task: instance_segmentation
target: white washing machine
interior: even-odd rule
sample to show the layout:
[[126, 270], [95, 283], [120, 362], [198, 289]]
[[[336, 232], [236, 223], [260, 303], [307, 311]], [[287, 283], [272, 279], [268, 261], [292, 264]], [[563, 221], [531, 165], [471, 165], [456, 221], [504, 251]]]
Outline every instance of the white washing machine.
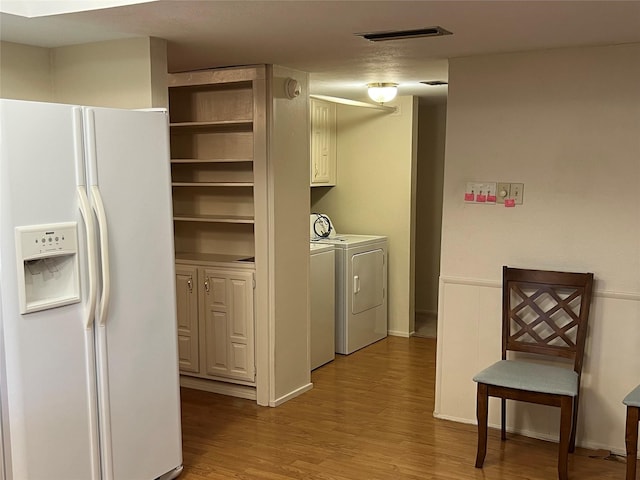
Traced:
[[330, 244], [310, 243], [310, 363], [311, 371], [335, 359], [335, 255], [334, 246]]
[[387, 333], [387, 236], [338, 234], [328, 216], [321, 214], [311, 214], [310, 225], [310, 236], [312, 243], [331, 244], [335, 247], [336, 321], [336, 333], [335, 352], [346, 355], [386, 337]]

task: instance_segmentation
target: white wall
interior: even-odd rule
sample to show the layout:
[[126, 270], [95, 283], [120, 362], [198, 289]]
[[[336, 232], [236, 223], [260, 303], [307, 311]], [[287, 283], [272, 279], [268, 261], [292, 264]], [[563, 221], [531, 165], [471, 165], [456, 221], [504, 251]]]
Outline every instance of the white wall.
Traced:
[[0, 96], [4, 98], [126, 108], [168, 107], [167, 74], [166, 41], [155, 38], [131, 39], [100, 42], [48, 49], [4, 42], [0, 44], [1, 51]]
[[124, 108], [166, 107], [168, 103], [166, 89], [166, 44], [164, 40], [148, 38], [136, 38], [60, 47], [52, 50], [54, 91], [56, 102]]
[[[268, 195], [270, 206], [268, 241], [269, 245], [270, 303], [272, 311], [270, 321], [273, 337], [272, 348], [271, 376], [273, 383], [270, 405], [275, 406], [311, 388], [308, 342], [309, 329], [308, 296], [309, 266], [308, 227], [309, 209], [309, 141], [308, 74], [278, 66], [273, 66], [271, 89], [273, 96], [270, 127], [268, 169]], [[285, 96], [285, 80], [290, 77], [299, 81], [303, 93], [298, 98], [290, 99]]]
[[148, 39], [149, 41], [149, 81], [151, 86], [150, 107], [161, 107], [168, 108], [168, 70], [167, 47], [167, 41], [159, 38], [152, 37]]
[[0, 42], [0, 98], [21, 99], [27, 99], [37, 101], [53, 101], [54, 95], [51, 71], [51, 53], [49, 49], [7, 42]]
[[[532, 268], [595, 272], [596, 283], [585, 359], [577, 441], [578, 445], [624, 451], [624, 396], [640, 379], [640, 195], [640, 44], [560, 50], [453, 59], [450, 63], [444, 195], [435, 416], [475, 423], [475, 386], [471, 376], [500, 357], [500, 289], [502, 265]], [[474, 180], [524, 182], [524, 205], [516, 207], [468, 205], [463, 202], [465, 182]], [[540, 437], [557, 439], [558, 409], [520, 404], [510, 408], [509, 427]], [[490, 423], [498, 425], [498, 401], [492, 401]]]
[[415, 289], [416, 293], [415, 304], [416, 316], [421, 315], [435, 318], [437, 310], [440, 264], [442, 212], [442, 199], [444, 176], [445, 141], [446, 119], [446, 103], [437, 104], [420, 104], [418, 118], [418, 137], [416, 215]]
[[337, 109], [337, 186], [330, 188], [312, 187], [312, 211], [325, 213], [329, 215], [339, 233], [385, 235], [389, 237], [388, 254], [388, 292], [389, 334], [408, 336], [414, 326], [413, 270], [414, 256], [415, 175], [417, 135], [417, 99], [410, 97], [399, 97], [389, 105], [399, 105], [401, 114], [391, 114], [387, 112], [341, 105]]

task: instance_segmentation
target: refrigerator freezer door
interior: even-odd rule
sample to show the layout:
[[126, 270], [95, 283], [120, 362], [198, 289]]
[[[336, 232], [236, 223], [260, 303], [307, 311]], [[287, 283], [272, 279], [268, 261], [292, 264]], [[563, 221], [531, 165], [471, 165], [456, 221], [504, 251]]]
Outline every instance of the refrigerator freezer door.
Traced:
[[105, 407], [103, 440], [106, 472], [105, 478], [153, 479], [182, 464], [178, 374], [173, 235], [168, 132], [166, 113], [89, 108], [85, 112], [85, 119], [92, 117], [95, 131], [86, 133], [93, 136], [94, 152], [89, 154], [89, 177], [98, 187], [103, 201], [108, 231], [110, 293], [105, 318], [99, 319], [102, 326], [97, 326], [98, 361], [101, 380], [101, 407]]
[[99, 479], [99, 463], [96, 426], [92, 331], [86, 329], [87, 263], [84, 229], [78, 228], [78, 252], [80, 267], [80, 287], [82, 302], [21, 315], [19, 310], [16, 261], [15, 227], [56, 222], [73, 222], [84, 225], [78, 209], [75, 154], [79, 151], [75, 142], [81, 141], [81, 131], [72, 106], [8, 100], [0, 100], [0, 275], [1, 298], [0, 331], [3, 335], [4, 358], [0, 358], [1, 379], [4, 459], [10, 479]]

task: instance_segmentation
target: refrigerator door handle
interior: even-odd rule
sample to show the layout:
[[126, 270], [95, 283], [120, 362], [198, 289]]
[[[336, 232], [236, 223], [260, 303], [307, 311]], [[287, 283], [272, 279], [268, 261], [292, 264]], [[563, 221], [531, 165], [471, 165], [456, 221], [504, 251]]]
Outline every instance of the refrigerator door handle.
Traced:
[[88, 305], [86, 315], [85, 328], [91, 328], [95, 318], [95, 311], [97, 299], [97, 283], [96, 244], [95, 231], [91, 209], [85, 186], [78, 186], [77, 191], [78, 195], [79, 207], [85, 226], [85, 230], [87, 241], [88, 273], [88, 282], [89, 286]]
[[104, 326], [108, 313], [108, 309], [110, 298], [110, 282], [109, 257], [107, 220], [103, 202], [99, 189], [97, 185], [91, 185], [91, 192], [94, 209], [98, 222], [101, 256], [102, 286], [102, 294], [100, 302], [98, 320], [99, 326]]
[[84, 321], [85, 327], [88, 329], [92, 327], [95, 319], [95, 314], [97, 299], [97, 263], [96, 254], [97, 250], [95, 226], [86, 186], [87, 185], [85, 159], [83, 148], [84, 144], [83, 139], [83, 113], [81, 107], [73, 107], [74, 150], [77, 192], [79, 209], [85, 226], [86, 243], [87, 253], [88, 285], [89, 290], [86, 317]]

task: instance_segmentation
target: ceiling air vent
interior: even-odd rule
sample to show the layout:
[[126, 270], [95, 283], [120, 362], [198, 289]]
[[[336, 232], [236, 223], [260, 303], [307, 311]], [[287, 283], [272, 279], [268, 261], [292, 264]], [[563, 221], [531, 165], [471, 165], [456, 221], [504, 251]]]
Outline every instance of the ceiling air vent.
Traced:
[[397, 40], [414, 38], [450, 35], [453, 33], [439, 26], [429, 27], [418, 29], [399, 31], [361, 33], [355, 34], [371, 41], [380, 41]]
[[432, 80], [434, 81], [421, 81], [420, 83], [431, 86], [435, 86], [448, 85], [448, 82], [444, 81], [436, 80]]

